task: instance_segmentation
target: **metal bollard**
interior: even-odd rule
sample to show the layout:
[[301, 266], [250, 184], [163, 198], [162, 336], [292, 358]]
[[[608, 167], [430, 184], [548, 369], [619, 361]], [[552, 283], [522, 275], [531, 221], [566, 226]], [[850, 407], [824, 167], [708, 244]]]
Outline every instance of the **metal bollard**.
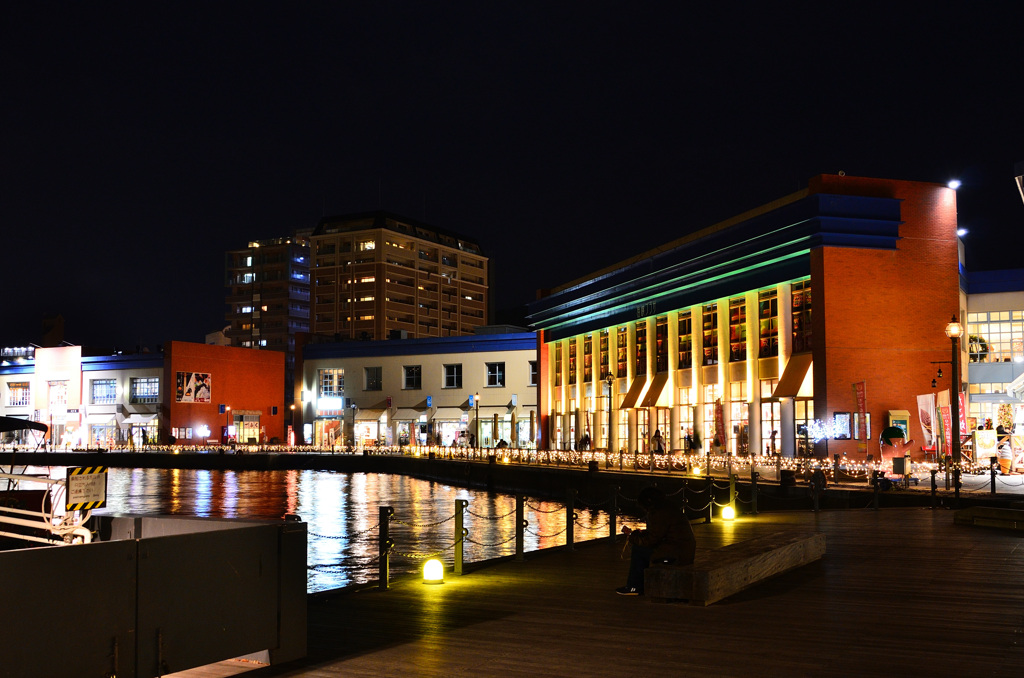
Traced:
[[611, 506], [609, 516], [610, 536], [613, 541], [617, 537], [617, 508], [618, 488], [612, 488]]
[[464, 528], [464, 514], [465, 510], [468, 506], [468, 501], [461, 499], [455, 499], [455, 541], [454, 564], [454, 575], [463, 575], [464, 551], [464, 543], [469, 531]]
[[707, 481], [707, 486], [709, 501], [708, 500], [706, 523], [709, 524], [713, 522], [714, 492], [713, 477], [709, 474], [706, 479]]
[[879, 510], [879, 485], [880, 485], [878, 477], [880, 472], [876, 470], [871, 472], [871, 480], [873, 487], [873, 507], [875, 511]]
[[998, 462], [997, 457], [993, 456], [990, 459], [990, 480], [991, 494], [994, 495], [996, 494], [996, 470], [998, 466]]
[[516, 503], [515, 516], [516, 522], [515, 545], [515, 561], [524, 561], [524, 534], [527, 523], [524, 516], [524, 497], [521, 495], [516, 495]]
[[566, 549], [570, 551], [574, 550], [574, 524], [576, 516], [574, 510], [576, 490], [569, 489], [566, 507]]
[[393, 514], [393, 509], [389, 506], [381, 506], [379, 509], [379, 539], [378, 550], [379, 554], [378, 565], [378, 590], [387, 590], [389, 581], [389, 553], [390, 549], [393, 545], [389, 537], [389, 526], [390, 518]]
[[959, 508], [961, 481], [961, 470], [957, 464], [953, 471], [954, 499], [954, 508]]
[[937, 469], [932, 469], [930, 473], [931, 475], [931, 508], [935, 509], [936, 505], [937, 487]]
[[738, 476], [729, 473], [729, 505], [733, 510], [735, 515], [736, 508], [737, 486]]
[[758, 515], [757, 502], [757, 498], [758, 492], [757, 483], [759, 476], [759, 472], [752, 470], [751, 473], [751, 500], [752, 512], [754, 515]]

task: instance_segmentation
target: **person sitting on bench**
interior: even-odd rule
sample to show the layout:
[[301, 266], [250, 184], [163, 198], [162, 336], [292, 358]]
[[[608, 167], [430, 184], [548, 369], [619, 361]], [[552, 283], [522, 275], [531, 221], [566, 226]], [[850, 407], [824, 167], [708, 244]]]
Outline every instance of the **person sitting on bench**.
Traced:
[[615, 590], [619, 595], [643, 595], [644, 581], [644, 571], [652, 563], [687, 565], [694, 563], [696, 544], [695, 536], [684, 511], [671, 505], [664, 493], [656, 487], [650, 486], [640, 491], [637, 502], [646, 512], [646, 529], [632, 530], [627, 526], [623, 526], [622, 531], [627, 537], [627, 543], [631, 549], [629, 571], [626, 585]]

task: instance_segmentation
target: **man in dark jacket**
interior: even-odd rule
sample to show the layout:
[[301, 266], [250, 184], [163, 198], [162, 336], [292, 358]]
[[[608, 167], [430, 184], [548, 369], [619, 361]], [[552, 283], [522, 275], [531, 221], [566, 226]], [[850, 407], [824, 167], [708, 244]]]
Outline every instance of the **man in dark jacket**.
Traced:
[[619, 595], [642, 595], [644, 587], [644, 570], [653, 562], [684, 565], [694, 563], [696, 543], [694, 534], [684, 511], [671, 505], [662, 491], [655, 487], [647, 487], [640, 491], [637, 502], [646, 512], [646, 529], [632, 530], [627, 526], [623, 526], [622, 531], [626, 536], [631, 549], [630, 567], [626, 585], [615, 590]]

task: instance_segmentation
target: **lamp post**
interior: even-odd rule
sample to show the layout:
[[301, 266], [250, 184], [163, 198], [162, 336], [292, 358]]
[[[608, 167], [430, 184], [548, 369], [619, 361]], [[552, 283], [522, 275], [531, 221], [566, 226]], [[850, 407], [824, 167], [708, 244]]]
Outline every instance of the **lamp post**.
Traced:
[[952, 351], [951, 361], [952, 371], [952, 384], [954, 388], [952, 394], [952, 427], [951, 449], [953, 462], [957, 471], [961, 463], [960, 426], [960, 401], [961, 379], [959, 364], [959, 355], [960, 349], [959, 340], [963, 332], [963, 328], [954, 316], [945, 328], [945, 335], [951, 339]]
[[480, 420], [479, 416], [480, 398], [479, 391], [474, 395], [475, 417], [475, 425], [476, 433], [474, 447], [482, 447], [480, 435]]
[[230, 416], [231, 406], [225, 406], [226, 419], [225, 436], [225, 444], [230, 440]]

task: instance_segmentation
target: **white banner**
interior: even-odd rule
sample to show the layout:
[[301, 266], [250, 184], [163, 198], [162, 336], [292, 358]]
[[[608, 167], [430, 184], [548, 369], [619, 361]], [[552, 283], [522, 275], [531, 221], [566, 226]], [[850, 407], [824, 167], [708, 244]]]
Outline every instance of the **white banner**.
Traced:
[[918, 410], [918, 417], [921, 427], [923, 435], [924, 446], [929, 447], [934, 445], [934, 432], [933, 422], [936, 406], [934, 393], [931, 393], [917, 396]]

